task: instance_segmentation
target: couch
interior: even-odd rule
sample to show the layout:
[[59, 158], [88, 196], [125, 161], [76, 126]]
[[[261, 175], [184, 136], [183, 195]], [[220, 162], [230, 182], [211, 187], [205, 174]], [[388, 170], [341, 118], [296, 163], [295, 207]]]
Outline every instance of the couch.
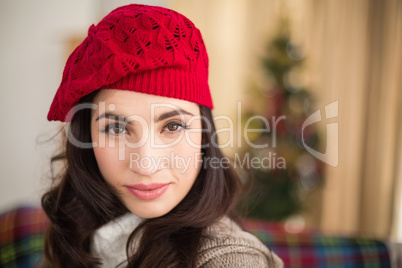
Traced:
[[[282, 224], [248, 219], [244, 221], [244, 227], [250, 232], [256, 235], [284, 261], [286, 267], [305, 267], [309, 268], [318, 267], [391, 267], [391, 260], [389, 247], [386, 243], [372, 239], [326, 236], [314, 231], [305, 231], [294, 234], [286, 232]], [[48, 223], [47, 217], [39, 207], [21, 206], [0, 214], [0, 267], [32, 267], [39, 262], [42, 256], [43, 237]]]

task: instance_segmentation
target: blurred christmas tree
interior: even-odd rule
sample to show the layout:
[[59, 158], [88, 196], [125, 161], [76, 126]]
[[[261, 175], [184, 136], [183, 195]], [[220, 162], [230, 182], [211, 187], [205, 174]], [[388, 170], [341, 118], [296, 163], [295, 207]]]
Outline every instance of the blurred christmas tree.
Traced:
[[255, 165], [249, 171], [249, 179], [254, 181], [255, 187], [247, 197], [248, 209], [248, 217], [269, 220], [279, 221], [298, 213], [303, 209], [303, 199], [310, 191], [320, 185], [323, 179], [322, 163], [310, 155], [303, 146], [303, 142], [313, 148], [319, 148], [320, 142], [318, 132], [313, 126], [306, 127], [303, 131], [303, 141], [302, 137], [302, 125], [306, 118], [314, 111], [314, 98], [305, 88], [300, 73], [304, 58], [303, 48], [291, 42], [287, 21], [282, 21], [278, 33], [269, 43], [267, 49], [267, 55], [263, 60], [264, 78], [255, 86], [251, 88], [247, 95], [248, 103], [242, 113], [242, 127], [248, 129], [258, 129], [266, 131], [249, 132], [244, 138], [250, 141], [248, 146], [241, 153], [242, 157], [256, 158], [261, 160], [260, 165]]

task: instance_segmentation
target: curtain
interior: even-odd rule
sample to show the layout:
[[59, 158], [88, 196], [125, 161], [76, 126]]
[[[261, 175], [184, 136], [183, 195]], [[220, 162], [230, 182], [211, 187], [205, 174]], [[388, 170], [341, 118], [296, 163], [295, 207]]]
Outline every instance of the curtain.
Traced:
[[393, 209], [401, 205], [394, 200], [397, 194], [398, 170], [397, 160], [402, 156], [397, 146], [401, 141], [401, 132], [402, 56], [401, 52], [402, 42], [402, 2], [397, 0], [379, 1], [320, 1], [305, 1], [310, 14], [306, 19], [307, 27], [313, 32], [305, 37], [312, 64], [311, 73], [315, 90], [320, 96], [321, 106], [334, 100], [339, 100], [339, 165], [335, 168], [327, 167], [327, 182], [323, 190], [320, 223], [322, 229], [331, 232], [355, 233], [381, 238], [390, 238], [391, 226], [394, 219]]

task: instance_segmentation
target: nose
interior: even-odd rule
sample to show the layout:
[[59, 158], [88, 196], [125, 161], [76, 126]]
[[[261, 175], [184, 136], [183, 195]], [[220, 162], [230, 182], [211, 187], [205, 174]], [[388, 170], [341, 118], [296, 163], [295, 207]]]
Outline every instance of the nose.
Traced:
[[147, 141], [139, 146], [134, 147], [128, 149], [129, 155], [129, 166], [130, 170], [137, 174], [144, 176], [149, 176], [161, 170], [161, 166], [166, 159], [164, 159], [162, 149], [156, 147], [154, 143], [151, 142], [151, 137], [148, 137]]

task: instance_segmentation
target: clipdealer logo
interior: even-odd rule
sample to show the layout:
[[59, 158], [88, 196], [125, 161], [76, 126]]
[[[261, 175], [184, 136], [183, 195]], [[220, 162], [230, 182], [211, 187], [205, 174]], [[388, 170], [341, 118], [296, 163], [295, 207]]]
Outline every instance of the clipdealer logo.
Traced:
[[[270, 147], [274, 148], [277, 146], [276, 141], [276, 127], [279, 122], [287, 118], [283, 115], [278, 118], [273, 117], [270, 123], [267, 118], [259, 115], [255, 115], [246, 122], [244, 128], [238, 127], [238, 137], [237, 146], [241, 148], [241, 132], [243, 132], [246, 143], [254, 149], [266, 148]], [[302, 144], [305, 149], [314, 157], [333, 167], [338, 166], [338, 148], [339, 142], [338, 123], [328, 123], [326, 126], [327, 137], [325, 154], [315, 150], [306, 144], [305, 137], [305, 131], [307, 127], [315, 123], [322, 121], [321, 110], [317, 110], [304, 121], [301, 132]], [[186, 132], [178, 137], [173, 143], [165, 144], [157, 144], [154, 142], [155, 128], [152, 121], [149, 135], [142, 136], [139, 142], [133, 143], [120, 136], [118, 140], [109, 139], [108, 147], [119, 147], [119, 160], [124, 160], [126, 157], [126, 149], [131, 148], [138, 148], [144, 145], [150, 137], [151, 141], [150, 146], [157, 148], [166, 148], [179, 142], [184, 137], [191, 146], [198, 146], [191, 141], [190, 136], [191, 132], [212, 130], [209, 120], [205, 120], [207, 124], [207, 130], [197, 129]], [[275, 155], [276, 154], [263, 157], [256, 157], [250, 158], [247, 153], [242, 161], [237, 154], [235, 163], [238, 163], [241, 167], [250, 162], [252, 166], [264, 165], [270, 168], [286, 168], [285, 159]], [[228, 132], [230, 137], [226, 143], [222, 144], [211, 144], [219, 148], [230, 147], [235, 147], [235, 140], [234, 135], [235, 129], [231, 117], [222, 115], [214, 117], [214, 121], [219, 120], [226, 120], [229, 124], [229, 128], [220, 129], [211, 135], [216, 135], [221, 132]], [[71, 134], [71, 130], [66, 124], [65, 128], [67, 137], [71, 143], [80, 148], [105, 147], [106, 143], [105, 137], [102, 137], [99, 144], [89, 142], [85, 143], [78, 140]], [[115, 110], [116, 106], [111, 104], [106, 107], [105, 102], [98, 105], [90, 103], [83, 103], [76, 106], [71, 109], [68, 115], [71, 119], [75, 112], [84, 109], [99, 109], [100, 111]], [[271, 143], [256, 144], [249, 140], [247, 132], [271, 132]], [[338, 117], [338, 101], [334, 101], [324, 107], [326, 120]], [[145, 119], [138, 115], [133, 115], [129, 118], [139, 123], [143, 129], [150, 129]], [[261, 120], [264, 124], [264, 128], [260, 129], [251, 129], [249, 125], [252, 120]], [[152, 105], [151, 110], [152, 116], [155, 112], [154, 109], [160, 106], [174, 110], [178, 108], [170, 104], [164, 104], [160, 105]], [[241, 113], [241, 103], [238, 102], [238, 120], [240, 123]], [[202, 116], [192, 118], [192, 120], [199, 119], [204, 120]]]

